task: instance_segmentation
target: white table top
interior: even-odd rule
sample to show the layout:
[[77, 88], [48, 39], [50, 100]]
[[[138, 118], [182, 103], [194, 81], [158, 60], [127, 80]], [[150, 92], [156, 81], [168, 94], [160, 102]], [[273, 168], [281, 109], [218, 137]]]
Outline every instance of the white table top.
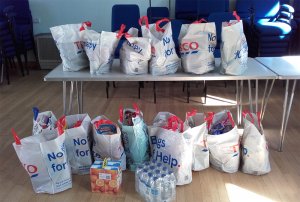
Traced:
[[255, 59], [264, 65], [279, 76], [278, 78], [281, 79], [300, 79], [300, 56], [286, 56], [282, 57], [258, 57]]
[[[211, 72], [206, 74], [200, 75], [190, 74], [182, 72], [178, 72], [174, 74], [167, 75], [161, 76], [152, 76], [151, 74], [137, 75], [127, 75], [123, 73], [120, 67], [120, 63], [118, 59], [115, 60], [112, 68], [111, 72], [106, 74], [100, 75], [91, 75], [88, 68], [80, 71], [74, 72], [64, 72], [62, 69], [62, 63], [44, 77], [44, 81], [188, 81], [211, 80], [243, 80], [266, 79], [276, 79], [277, 75], [261, 64], [252, 58], [248, 58], [248, 67], [244, 74], [239, 76], [223, 75], [217, 72]], [[220, 64], [220, 59], [216, 59], [216, 65]]]

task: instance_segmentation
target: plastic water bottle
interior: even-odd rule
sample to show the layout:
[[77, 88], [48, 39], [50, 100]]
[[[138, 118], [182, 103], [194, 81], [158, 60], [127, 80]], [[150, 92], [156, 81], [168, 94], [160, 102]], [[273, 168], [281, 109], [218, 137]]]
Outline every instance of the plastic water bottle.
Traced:
[[145, 200], [148, 201], [152, 201], [151, 192], [151, 182], [153, 178], [153, 173], [148, 173], [148, 175], [145, 181], [146, 182], [145, 185]]
[[168, 175], [171, 189], [171, 194], [172, 192], [171, 197], [171, 201], [177, 200], [176, 199], [176, 185], [177, 183], [176, 178], [173, 172], [171, 170]]
[[168, 167], [164, 166], [163, 165], [161, 173], [163, 174], [167, 174], [166, 175], [170, 172], [169, 171]]
[[161, 177], [161, 170], [157, 169], [154, 171], [154, 177]]
[[152, 165], [156, 165], [157, 161], [154, 159], [152, 159], [150, 163]]
[[145, 168], [149, 168], [149, 167], [151, 163], [150, 162], [146, 162], [142, 165], [144, 169]]
[[157, 177], [153, 177], [155, 178], [151, 178], [154, 180], [151, 180], [150, 187], [151, 185], [151, 201], [156, 202], [160, 201], [162, 200], [161, 195], [162, 185], [163, 181], [162, 178]]
[[150, 170], [146, 169], [143, 169], [140, 174], [139, 181], [139, 192], [142, 196], [143, 198], [145, 195], [145, 181], [147, 177], [146, 176], [148, 175], [148, 171]]
[[139, 165], [136, 169], [135, 174], [135, 188], [136, 192], [139, 192], [139, 182], [140, 182], [139, 178], [140, 174], [142, 171], [144, 167], [143, 165]]

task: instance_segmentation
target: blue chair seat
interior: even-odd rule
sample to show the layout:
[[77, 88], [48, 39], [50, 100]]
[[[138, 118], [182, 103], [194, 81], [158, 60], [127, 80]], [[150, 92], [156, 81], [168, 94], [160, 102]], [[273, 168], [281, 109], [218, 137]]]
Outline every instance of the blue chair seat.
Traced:
[[257, 22], [259, 23], [255, 23], [255, 28], [258, 33], [258, 34], [266, 36], [270, 36], [285, 35], [290, 34], [292, 30], [291, 26], [285, 23], [281, 22]]

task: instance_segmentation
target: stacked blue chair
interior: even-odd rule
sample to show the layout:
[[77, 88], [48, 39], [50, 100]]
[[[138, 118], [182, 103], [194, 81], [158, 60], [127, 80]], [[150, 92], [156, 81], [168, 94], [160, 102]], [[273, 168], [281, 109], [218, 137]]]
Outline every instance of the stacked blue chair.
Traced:
[[149, 20], [149, 23], [153, 23], [157, 21], [158, 20], [165, 18], [169, 18], [170, 17], [169, 13], [169, 9], [166, 7], [148, 7], [147, 12], [147, 16]]
[[295, 10], [294, 17], [295, 22], [297, 25], [297, 31], [295, 35], [296, 36], [295, 43], [295, 51], [298, 55], [300, 52], [300, 0], [294, 0], [293, 6]]
[[199, 19], [203, 18], [207, 20], [209, 15], [212, 13], [217, 12], [223, 12], [228, 11], [229, 7], [229, 3], [228, 0], [198, 0], [197, 5], [197, 15], [198, 19]]
[[176, 0], [175, 3], [175, 18], [184, 22], [182, 23], [189, 23], [194, 21], [197, 20], [198, 17], [197, 12], [197, 8], [198, 0]]

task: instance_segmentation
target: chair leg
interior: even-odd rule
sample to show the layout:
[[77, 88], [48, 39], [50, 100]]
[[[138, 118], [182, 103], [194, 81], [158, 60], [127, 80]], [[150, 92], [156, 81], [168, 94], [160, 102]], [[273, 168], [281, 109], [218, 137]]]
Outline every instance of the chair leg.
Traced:
[[25, 67], [27, 75], [29, 75], [28, 62], [28, 57], [27, 52], [25, 49], [24, 53]]
[[141, 83], [143, 82], [138, 82], [138, 99], [140, 99], [140, 94], [141, 86], [142, 86]]
[[185, 82], [183, 82], [183, 85], [182, 92], [186, 91], [185, 90]]
[[190, 82], [187, 82], [187, 103], [190, 103]]
[[106, 94], [107, 100], [109, 97], [109, 84], [110, 86], [109, 81], [107, 81], [106, 84]]
[[155, 105], [156, 103], [156, 82], [154, 80], [153, 85], [154, 100]]
[[113, 88], [116, 88], [116, 84], [114, 80], [113, 83]]
[[8, 66], [8, 59], [6, 58], [4, 62], [4, 67], [6, 74], [6, 78], [8, 86], [10, 83], [9, 71]]
[[25, 76], [24, 71], [23, 65], [21, 59], [20, 55], [15, 56], [17, 57], [18, 64], [21, 70], [22, 76]]

